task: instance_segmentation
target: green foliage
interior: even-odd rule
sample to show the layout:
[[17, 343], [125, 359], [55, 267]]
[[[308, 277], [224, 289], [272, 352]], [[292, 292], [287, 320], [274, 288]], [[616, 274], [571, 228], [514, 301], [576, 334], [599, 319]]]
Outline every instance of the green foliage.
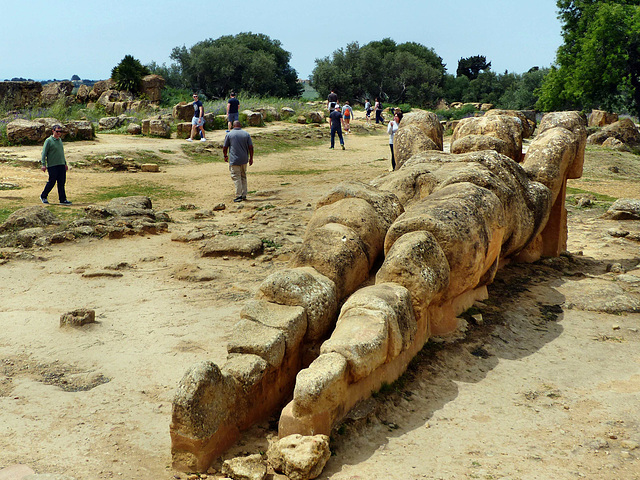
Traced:
[[208, 39], [195, 44], [189, 49], [183, 46], [174, 48], [171, 54], [172, 60], [176, 61], [185, 83], [195, 90], [204, 92], [210, 98], [226, 98], [231, 91], [242, 90], [255, 95], [266, 95], [284, 97], [299, 97], [303, 88], [297, 81], [296, 71], [289, 65], [290, 53], [285, 51], [278, 40], [272, 40], [267, 35], [248, 33], [224, 36], [214, 39]]
[[491, 67], [491, 62], [487, 62], [485, 56], [481, 55], [477, 55], [472, 57], [462, 58], [458, 61], [458, 65], [456, 73], [456, 77], [465, 76], [471, 80], [473, 80], [477, 78], [481, 71], [488, 71]]
[[463, 118], [474, 116], [479, 111], [471, 105], [465, 105], [458, 109], [440, 110], [436, 110], [435, 112], [439, 119], [454, 120], [459, 120]]
[[442, 95], [442, 85], [445, 69], [442, 59], [431, 49], [413, 42], [397, 44], [390, 37], [379, 41], [372, 42], [362, 47], [356, 42], [347, 45], [345, 49], [336, 50], [330, 58], [317, 59], [312, 76], [312, 84], [322, 98], [326, 98], [332, 89], [337, 93], [341, 103], [348, 100], [353, 104], [357, 102], [364, 103], [366, 97], [372, 100], [377, 97], [384, 102], [393, 104], [404, 103], [421, 106], [425, 106], [435, 103]]
[[559, 17], [563, 23], [562, 32], [564, 43], [558, 48], [555, 66], [545, 78], [540, 92], [539, 109], [550, 110], [571, 108], [587, 110], [597, 108], [613, 111], [640, 113], [640, 0], [599, 0], [558, 0]]
[[186, 193], [175, 189], [169, 186], [146, 182], [144, 183], [132, 183], [115, 186], [105, 187], [99, 188], [95, 194], [87, 195], [83, 195], [80, 200], [87, 203], [96, 203], [107, 202], [115, 198], [140, 195], [147, 196], [151, 198], [178, 199], [186, 195]]
[[133, 93], [139, 93], [141, 90], [142, 82], [142, 78], [150, 73], [149, 68], [141, 64], [139, 60], [130, 55], [126, 55], [117, 66], [114, 67], [111, 72], [111, 78], [115, 81], [117, 89], [127, 91]]

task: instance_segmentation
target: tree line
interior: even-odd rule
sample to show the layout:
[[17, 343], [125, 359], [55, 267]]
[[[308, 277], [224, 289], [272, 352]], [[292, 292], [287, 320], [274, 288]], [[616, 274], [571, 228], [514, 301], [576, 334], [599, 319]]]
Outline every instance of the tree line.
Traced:
[[[360, 46], [356, 41], [324, 58], [316, 59], [310, 82], [321, 98], [325, 98], [332, 89], [343, 99], [362, 103], [367, 99], [380, 98], [383, 102], [433, 108], [442, 100], [490, 103], [500, 108], [551, 110], [571, 109], [586, 110], [596, 108], [640, 115], [640, 0], [557, 0], [558, 17], [561, 21], [563, 44], [558, 48], [555, 63], [549, 68], [533, 67], [524, 73], [494, 73], [486, 56], [480, 55], [459, 59], [455, 75], [448, 74], [442, 59], [433, 49], [414, 42], [397, 43], [389, 37]], [[290, 53], [284, 50], [280, 42], [262, 34], [249, 33], [204, 40], [188, 48], [184, 46], [174, 48], [170, 57], [173, 63], [160, 65], [153, 62], [142, 70], [163, 75], [168, 87], [198, 91], [210, 99], [225, 98], [233, 90], [256, 96], [297, 97], [304, 91], [290, 62]], [[119, 71], [136, 71], [128, 67]]]

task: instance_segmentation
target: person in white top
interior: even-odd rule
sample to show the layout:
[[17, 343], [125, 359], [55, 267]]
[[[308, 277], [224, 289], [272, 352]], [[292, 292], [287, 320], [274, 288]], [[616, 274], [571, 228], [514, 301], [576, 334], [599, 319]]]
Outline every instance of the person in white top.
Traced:
[[403, 115], [400, 109], [396, 108], [394, 112], [393, 120], [390, 121], [387, 128], [387, 132], [389, 135], [389, 142], [391, 153], [391, 158], [392, 170], [395, 170], [395, 163], [394, 148], [393, 144], [394, 136], [398, 129], [401, 120]]

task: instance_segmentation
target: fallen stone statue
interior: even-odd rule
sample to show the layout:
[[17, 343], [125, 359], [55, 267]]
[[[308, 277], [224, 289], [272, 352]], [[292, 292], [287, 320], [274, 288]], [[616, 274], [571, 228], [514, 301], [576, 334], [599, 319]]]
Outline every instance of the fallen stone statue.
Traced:
[[[397, 134], [401, 145], [397, 169], [368, 183], [348, 182], [336, 186], [318, 202], [302, 243], [287, 268], [266, 277], [252, 301], [246, 303], [235, 328], [239, 334], [228, 344], [228, 359], [221, 367], [207, 360], [190, 367], [179, 384], [173, 403], [171, 434], [173, 467], [185, 471], [206, 471], [210, 464], [240, 437], [241, 432], [280, 409], [279, 436], [328, 434], [355, 404], [399, 377], [430, 337], [456, 331], [458, 315], [468, 309], [474, 301], [487, 298], [487, 287], [500, 267], [510, 262], [532, 262], [544, 256], [556, 256], [566, 249], [567, 229], [565, 202], [566, 180], [581, 177], [586, 139], [586, 119], [577, 112], [558, 112], [545, 115], [525, 156], [521, 155], [523, 133], [530, 129], [519, 116], [503, 110], [498, 113], [463, 120], [453, 133], [456, 154], [442, 152], [442, 130], [434, 114], [407, 113]], [[498, 145], [498, 149], [486, 149], [486, 145]]]

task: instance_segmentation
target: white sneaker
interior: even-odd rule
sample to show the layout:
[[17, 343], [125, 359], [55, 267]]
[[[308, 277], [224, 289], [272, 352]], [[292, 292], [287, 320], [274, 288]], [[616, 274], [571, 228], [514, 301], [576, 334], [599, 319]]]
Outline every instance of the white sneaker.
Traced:
[[187, 138], [186, 141], [191, 142], [194, 140], [190, 138]]
[[206, 142], [207, 141], [206, 138], [201, 138], [200, 141], [202, 142]]

